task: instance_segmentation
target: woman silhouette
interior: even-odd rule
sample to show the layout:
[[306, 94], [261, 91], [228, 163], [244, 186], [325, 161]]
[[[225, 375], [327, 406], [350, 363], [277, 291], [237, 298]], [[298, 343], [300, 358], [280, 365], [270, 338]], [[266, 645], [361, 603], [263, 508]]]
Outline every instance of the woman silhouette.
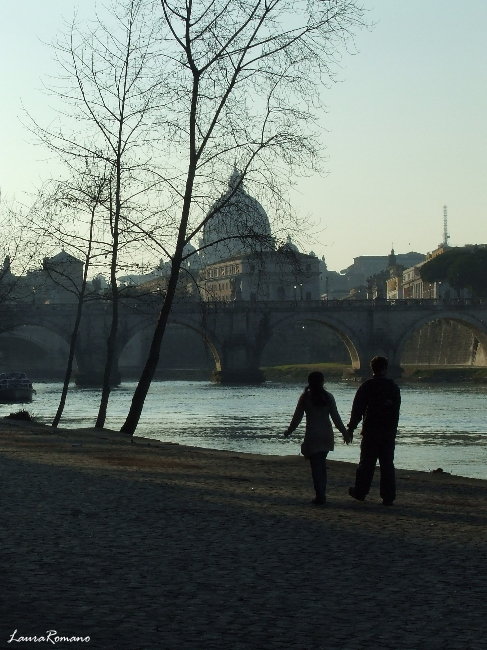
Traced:
[[308, 384], [298, 401], [296, 409], [290, 424], [284, 435], [288, 436], [297, 428], [306, 413], [306, 427], [304, 439], [301, 445], [301, 452], [305, 458], [309, 459], [316, 496], [311, 503], [323, 506], [326, 502], [326, 487], [327, 479], [326, 460], [328, 452], [334, 450], [334, 434], [331, 419], [336, 427], [342, 434], [345, 443], [349, 444], [350, 436], [339, 415], [333, 395], [324, 389], [324, 376], [321, 372], [315, 371], [308, 375]]

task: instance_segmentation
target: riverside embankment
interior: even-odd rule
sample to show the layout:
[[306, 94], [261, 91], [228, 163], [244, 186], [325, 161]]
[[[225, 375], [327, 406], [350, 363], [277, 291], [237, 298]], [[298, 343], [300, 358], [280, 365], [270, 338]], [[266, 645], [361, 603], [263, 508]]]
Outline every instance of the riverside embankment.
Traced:
[[[407, 383], [462, 383], [487, 384], [487, 367], [463, 366], [435, 366], [424, 364], [418, 365], [406, 365], [402, 367], [403, 373], [400, 381]], [[300, 364], [266, 367], [262, 369], [267, 380], [281, 382], [293, 382], [302, 381], [306, 373], [316, 369], [323, 372], [328, 381], [333, 380], [337, 381], [343, 378], [351, 380], [354, 376], [351, 366], [337, 363], [318, 363], [316, 364]], [[354, 378], [359, 381], [359, 377]]]
[[[295, 648], [300, 650], [441, 648], [479, 650], [484, 647], [486, 482], [438, 473], [398, 471], [398, 504], [388, 509], [378, 504], [377, 485], [365, 504], [352, 501], [346, 493], [355, 469], [350, 463], [329, 463], [329, 503], [326, 508], [312, 508], [309, 469], [301, 457], [264, 456], [202, 449], [139, 439], [134, 444], [116, 432], [85, 430], [66, 430], [1, 421], [0, 430], [0, 462], [2, 481], [0, 530], [2, 585], [1, 647], [10, 648], [11, 634], [27, 637], [56, 630], [59, 635], [90, 637], [89, 643], [66, 643], [57, 647], [135, 650]], [[42, 647], [42, 643], [24, 642], [15, 647]]]

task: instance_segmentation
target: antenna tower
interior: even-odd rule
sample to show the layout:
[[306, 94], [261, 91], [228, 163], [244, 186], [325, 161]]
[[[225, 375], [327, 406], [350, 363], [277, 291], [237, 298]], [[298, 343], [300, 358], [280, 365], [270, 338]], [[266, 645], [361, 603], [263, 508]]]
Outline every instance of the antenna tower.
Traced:
[[443, 207], [443, 245], [448, 246], [448, 241], [450, 237], [448, 233], [448, 220], [447, 207], [445, 204]]

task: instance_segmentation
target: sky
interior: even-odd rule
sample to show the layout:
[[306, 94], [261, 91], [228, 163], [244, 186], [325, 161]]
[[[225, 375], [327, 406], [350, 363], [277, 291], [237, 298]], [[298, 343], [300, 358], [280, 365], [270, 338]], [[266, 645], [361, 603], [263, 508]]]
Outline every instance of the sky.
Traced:
[[[322, 149], [325, 157], [324, 172], [302, 181], [293, 199], [297, 215], [316, 224], [315, 237], [308, 240], [309, 248], [326, 259], [329, 270], [343, 270], [359, 255], [387, 255], [393, 245], [397, 254], [413, 250], [422, 253], [434, 250], [443, 238], [443, 206], [447, 205], [450, 245], [487, 242], [487, 49], [485, 45], [487, 2], [478, 0], [363, 0], [372, 27], [357, 34], [353, 51], [342, 55], [337, 81], [323, 92], [326, 110], [320, 118], [323, 129]], [[94, 0], [22, 0], [0, 0], [0, 187], [3, 198], [24, 200], [47, 174], [45, 158], [22, 124], [22, 106], [41, 120], [50, 120], [49, 100], [41, 82], [57, 72], [49, 46], [72, 16], [75, 8], [87, 16], [95, 5]]]

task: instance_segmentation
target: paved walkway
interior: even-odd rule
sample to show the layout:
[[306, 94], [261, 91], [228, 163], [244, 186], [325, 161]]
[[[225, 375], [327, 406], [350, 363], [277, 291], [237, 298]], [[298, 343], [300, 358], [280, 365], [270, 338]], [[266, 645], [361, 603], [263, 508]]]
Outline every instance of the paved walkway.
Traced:
[[2, 572], [0, 648], [50, 648], [51, 642], [21, 642], [21, 638], [56, 631], [60, 637], [90, 637], [90, 643], [58, 642], [55, 647], [130, 650], [313, 650], [404, 649], [479, 650], [486, 647], [485, 592], [486, 543], [484, 538], [486, 482], [401, 472], [399, 479], [400, 500], [392, 509], [379, 506], [376, 498], [362, 505], [345, 496], [352, 468], [339, 463], [330, 465], [329, 505], [325, 508], [312, 508], [307, 464], [298, 458], [271, 458], [202, 451], [174, 446], [152, 449], [99, 442], [97, 448], [70, 439], [53, 443], [39, 437], [35, 454], [21, 438], [0, 444], [1, 497], [0, 566]]

